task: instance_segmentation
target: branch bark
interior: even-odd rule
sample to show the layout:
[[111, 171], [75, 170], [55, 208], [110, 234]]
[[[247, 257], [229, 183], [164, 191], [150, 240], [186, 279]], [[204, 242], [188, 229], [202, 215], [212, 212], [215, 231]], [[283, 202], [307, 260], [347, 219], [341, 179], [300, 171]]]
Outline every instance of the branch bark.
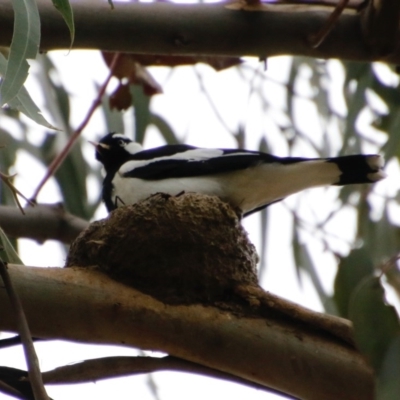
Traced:
[[370, 0], [368, 5], [362, 13], [362, 26], [366, 41], [370, 47], [372, 53], [376, 54], [377, 57], [388, 56], [399, 51], [399, 30], [400, 8], [400, 2], [396, 0]]
[[[160, 351], [261, 384], [304, 399], [355, 399], [373, 399], [373, 382], [372, 373], [362, 357], [352, 346], [323, 331], [316, 330], [294, 319], [272, 316], [268, 318], [242, 317], [215, 308], [196, 305], [181, 306], [167, 305], [151, 297], [115, 281], [99, 272], [78, 268], [33, 268], [9, 265], [9, 273], [22, 302], [33, 336], [96, 343], [118, 344]], [[3, 289], [0, 293], [0, 330], [16, 331], [15, 319]]]
[[[380, 55], [373, 52], [363, 37], [359, 14], [354, 10], [346, 10], [322, 45], [316, 49], [309, 43], [309, 38], [320, 30], [332, 12], [332, 7], [305, 5], [289, 5], [269, 4], [247, 9], [229, 9], [236, 5], [220, 3], [216, 4], [130, 3], [116, 3], [113, 11], [106, 2], [93, 4], [87, 0], [73, 3], [76, 31], [73, 49], [94, 49], [151, 54], [242, 56], [246, 55], [257, 56], [262, 58], [284, 54], [301, 55], [319, 58], [337, 58], [363, 61], [382, 60], [400, 64], [400, 49], [388, 55]], [[69, 33], [57, 10], [48, 2], [40, 0], [39, 7], [42, 23], [42, 35], [41, 50], [46, 51], [54, 49], [70, 49], [70, 40]], [[5, 0], [0, 0], [0, 46], [9, 46], [11, 40], [13, 23], [13, 13], [11, 3]]]
[[7, 235], [18, 238], [30, 238], [42, 242], [49, 239], [57, 240], [66, 243], [71, 243], [79, 234], [83, 230], [89, 226], [88, 222], [80, 218], [66, 212], [60, 204], [40, 204], [33, 207], [24, 208], [25, 214], [24, 216], [18, 208], [10, 206], [0, 206], [0, 225]]

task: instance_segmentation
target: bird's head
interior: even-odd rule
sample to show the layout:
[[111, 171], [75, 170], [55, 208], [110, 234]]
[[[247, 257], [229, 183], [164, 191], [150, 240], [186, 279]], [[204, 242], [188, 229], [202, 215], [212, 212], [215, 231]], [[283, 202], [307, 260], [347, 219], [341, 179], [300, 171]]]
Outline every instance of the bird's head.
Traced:
[[142, 150], [142, 146], [138, 143], [134, 142], [126, 136], [120, 133], [112, 132], [103, 137], [99, 142], [89, 142], [94, 145], [96, 149], [95, 158], [103, 164], [106, 170], [115, 169], [119, 169], [120, 166], [132, 158], [132, 156]]

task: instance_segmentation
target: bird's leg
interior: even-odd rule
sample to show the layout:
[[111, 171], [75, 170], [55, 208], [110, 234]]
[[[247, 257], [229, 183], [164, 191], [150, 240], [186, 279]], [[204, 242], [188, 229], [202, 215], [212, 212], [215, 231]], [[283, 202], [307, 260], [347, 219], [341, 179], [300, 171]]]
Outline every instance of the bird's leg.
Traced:
[[122, 205], [126, 205], [122, 199], [118, 196], [116, 196], [115, 199], [115, 207], [118, 208], [118, 200], [121, 204]]

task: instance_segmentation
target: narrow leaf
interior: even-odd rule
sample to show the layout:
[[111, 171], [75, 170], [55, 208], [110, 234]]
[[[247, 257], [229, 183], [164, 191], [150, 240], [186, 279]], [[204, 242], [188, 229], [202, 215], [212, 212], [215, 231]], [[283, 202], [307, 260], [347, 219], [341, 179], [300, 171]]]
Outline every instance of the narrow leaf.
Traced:
[[398, 336], [389, 344], [377, 381], [377, 393], [376, 400], [396, 400], [400, 399], [400, 336]]
[[35, 0], [12, 0], [14, 12], [14, 28], [6, 72], [0, 88], [0, 106], [10, 102], [18, 93], [28, 75], [29, 65], [26, 60], [35, 58], [39, 49], [40, 39], [40, 20], [36, 2]]
[[134, 107], [135, 117], [135, 141], [139, 143], [143, 143], [145, 135], [146, 130], [150, 122], [150, 112], [149, 108], [150, 102], [150, 97], [145, 95], [141, 86], [137, 85], [130, 85], [130, 90]]
[[2, 229], [0, 227], [0, 258], [3, 262], [12, 263], [23, 265], [23, 263], [19, 257], [13, 246], [11, 244], [8, 238]]
[[149, 123], [150, 123], [156, 126], [165, 140], [167, 144], [179, 144], [180, 142], [178, 138], [172, 128], [164, 118], [159, 115], [152, 113], [149, 118]]
[[339, 265], [337, 274], [335, 279], [334, 288], [335, 288], [334, 297], [340, 316], [347, 318], [348, 316], [350, 299], [353, 292], [356, 287], [364, 278], [373, 274], [374, 268], [369, 251], [364, 247], [362, 248], [352, 250], [348, 256], [341, 259]]
[[380, 279], [376, 277], [367, 277], [358, 285], [353, 294], [350, 303], [349, 312], [349, 316], [353, 323], [354, 327], [354, 337], [358, 348], [367, 358], [377, 374], [384, 364], [384, 360], [388, 351], [389, 345], [396, 337], [400, 335], [400, 326], [397, 314], [394, 308], [386, 304], [384, 294], [384, 290], [380, 283]]
[[327, 295], [325, 290], [319, 277], [314, 263], [306, 245], [300, 243], [298, 250], [299, 252], [298, 257], [299, 267], [306, 271], [311, 279], [315, 289], [327, 313], [331, 314], [336, 315], [337, 313], [336, 307], [331, 297]]
[[[42, 115], [40, 110], [33, 101], [26, 89], [23, 85], [15, 98], [13, 98], [8, 104], [10, 108], [18, 110], [37, 123], [48, 128], [58, 130], [48, 122]], [[0, 75], [5, 74], [7, 66], [7, 61], [5, 57], [0, 52]]]
[[54, 6], [61, 14], [69, 30], [71, 39], [70, 48], [72, 47], [74, 41], [75, 33], [73, 10], [70, 4], [69, 0], [52, 0], [52, 2]]
[[52, 125], [45, 119], [40, 110], [34, 102], [25, 88], [26, 87], [21, 87], [20, 91], [16, 97], [8, 103], [11, 108], [16, 109], [38, 124], [53, 130], [60, 130]]

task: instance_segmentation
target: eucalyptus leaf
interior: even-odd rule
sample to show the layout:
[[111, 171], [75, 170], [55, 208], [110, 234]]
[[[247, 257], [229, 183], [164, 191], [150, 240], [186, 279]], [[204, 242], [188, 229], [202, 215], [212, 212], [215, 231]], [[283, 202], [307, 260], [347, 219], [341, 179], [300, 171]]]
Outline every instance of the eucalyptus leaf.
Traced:
[[378, 375], [383, 365], [390, 344], [394, 339], [400, 335], [400, 326], [397, 313], [393, 307], [387, 304], [385, 300], [384, 291], [379, 278], [375, 277], [366, 277], [358, 285], [352, 294], [349, 309], [349, 315], [354, 327], [354, 336], [356, 344], [362, 354], [366, 357]]
[[14, 12], [14, 30], [7, 63], [7, 68], [0, 89], [0, 106], [8, 103], [17, 96], [28, 75], [29, 65], [26, 60], [35, 58], [39, 50], [40, 38], [40, 19], [37, 5], [35, 0], [12, 0]]
[[[40, 109], [36, 105], [25, 88], [26, 87], [22, 86], [17, 95], [7, 103], [12, 108], [18, 110], [37, 123], [48, 128], [58, 130], [48, 122], [42, 115]], [[0, 75], [5, 74], [7, 67], [7, 61], [5, 57], [0, 52]]]
[[180, 142], [178, 138], [172, 128], [164, 118], [156, 114], [152, 113], [151, 112], [149, 119], [149, 123], [150, 123], [157, 127], [163, 137], [168, 144], [179, 144]]
[[61, 14], [65, 22], [68, 27], [70, 34], [71, 43], [70, 44], [70, 49], [73, 45], [75, 34], [75, 30], [74, 21], [73, 10], [70, 4], [69, 0], [52, 0], [52, 2], [54, 6]]
[[385, 155], [385, 162], [389, 161], [393, 157], [400, 157], [400, 137], [399, 133], [400, 129], [400, 111], [398, 108], [391, 113], [387, 116], [388, 121], [385, 122], [389, 123], [388, 132], [389, 137], [382, 150]]
[[327, 313], [334, 315], [338, 313], [335, 305], [331, 297], [327, 295], [326, 291], [324, 289], [317, 271], [317, 268], [308, 250], [307, 246], [303, 244], [299, 244], [297, 252], [297, 260], [298, 266], [308, 274], [321, 301]]
[[130, 90], [132, 97], [132, 101], [134, 106], [135, 118], [135, 141], [139, 143], [143, 143], [145, 135], [146, 130], [150, 122], [150, 112], [149, 108], [150, 102], [150, 97], [144, 94], [143, 91], [142, 86], [132, 84], [130, 86]]
[[13, 246], [11, 244], [7, 236], [1, 228], [0, 229], [0, 258], [3, 262], [16, 264], [23, 265], [22, 261], [19, 257]]
[[364, 278], [373, 274], [374, 268], [370, 253], [366, 247], [352, 250], [347, 257], [343, 257], [340, 261], [334, 284], [334, 299], [340, 315], [345, 318], [348, 318], [350, 299], [354, 290], [357, 286]]
[[[109, 104], [109, 96], [105, 95], [102, 98], [101, 108], [103, 112], [107, 128], [107, 132], [116, 132], [125, 133], [124, 121], [122, 115], [122, 113], [116, 110], [111, 110]], [[106, 133], [106, 132], [102, 132], [102, 135]], [[100, 89], [97, 87], [97, 91]]]
[[400, 399], [400, 335], [397, 335], [390, 343], [387, 350], [377, 379], [376, 400], [396, 400]]

